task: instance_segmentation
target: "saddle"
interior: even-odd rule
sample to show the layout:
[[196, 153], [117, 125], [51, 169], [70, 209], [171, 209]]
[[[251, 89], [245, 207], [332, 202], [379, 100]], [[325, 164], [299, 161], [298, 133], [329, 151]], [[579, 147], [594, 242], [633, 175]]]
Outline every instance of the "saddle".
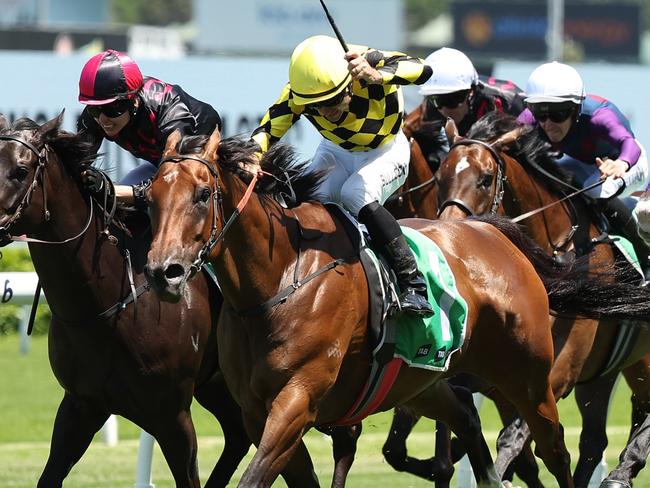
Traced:
[[365, 386], [352, 408], [336, 425], [348, 425], [357, 422], [374, 412], [388, 393], [402, 365], [446, 372], [452, 354], [459, 349], [464, 340], [467, 314], [467, 304], [457, 291], [453, 275], [442, 253], [432, 241], [413, 229], [403, 227], [402, 231], [418, 262], [418, 266], [426, 279], [430, 302], [436, 313], [433, 317], [423, 318], [415, 315], [394, 313], [398, 299], [395, 277], [383, 256], [372, 248], [372, 244], [363, 227], [338, 205], [328, 204], [327, 208], [337, 220], [342, 223], [359, 254], [360, 260], [366, 273], [369, 298], [369, 316], [368, 333], [373, 355], [370, 374]]

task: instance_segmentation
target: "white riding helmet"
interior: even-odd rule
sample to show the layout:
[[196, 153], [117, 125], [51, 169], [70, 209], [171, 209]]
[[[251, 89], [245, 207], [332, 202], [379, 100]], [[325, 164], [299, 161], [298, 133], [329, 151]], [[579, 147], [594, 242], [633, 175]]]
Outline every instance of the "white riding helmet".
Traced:
[[525, 91], [526, 97], [524, 101], [527, 103], [558, 103], [570, 101], [578, 105], [582, 103], [585, 97], [585, 92], [583, 80], [577, 70], [569, 65], [553, 61], [554, 62], [542, 64], [533, 71], [529, 77], [527, 82]]
[[471, 89], [473, 85], [477, 83], [478, 79], [478, 75], [470, 59], [462, 52], [455, 49], [444, 47], [435, 51], [428, 56], [424, 61], [432, 68], [433, 72], [432, 76], [420, 87], [419, 94], [423, 96], [451, 93]]

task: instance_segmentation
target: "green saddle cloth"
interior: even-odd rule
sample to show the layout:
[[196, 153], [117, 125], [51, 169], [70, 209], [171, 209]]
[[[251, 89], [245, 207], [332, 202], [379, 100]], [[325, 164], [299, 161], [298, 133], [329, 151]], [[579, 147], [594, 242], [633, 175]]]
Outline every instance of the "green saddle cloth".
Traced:
[[643, 277], [643, 273], [640, 267], [638, 258], [635, 251], [633, 246], [629, 240], [623, 236], [610, 234], [609, 236], [614, 244], [629, 263], [636, 269], [639, 274]]
[[418, 267], [427, 281], [429, 300], [436, 314], [428, 319], [405, 313], [397, 315], [395, 356], [400, 358], [410, 366], [442, 371], [447, 370], [450, 356], [462, 346], [465, 336], [468, 309], [467, 304], [457, 289], [454, 276], [442, 252], [434, 242], [419, 232], [407, 227], [401, 227], [404, 236], [415, 255]]

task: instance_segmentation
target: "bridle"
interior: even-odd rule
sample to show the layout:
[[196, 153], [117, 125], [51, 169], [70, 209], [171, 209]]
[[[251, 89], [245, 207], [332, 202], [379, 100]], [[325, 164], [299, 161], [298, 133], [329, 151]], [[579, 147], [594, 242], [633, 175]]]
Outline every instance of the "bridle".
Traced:
[[7, 244], [12, 241], [16, 241], [49, 244], [64, 244], [77, 239], [83, 235], [88, 229], [92, 220], [93, 212], [93, 199], [89, 197], [89, 203], [90, 209], [87, 222], [79, 233], [69, 238], [59, 241], [54, 241], [42, 240], [25, 236], [12, 236], [9, 231], [10, 226], [17, 222], [22, 216], [24, 212], [30, 205], [34, 191], [40, 186], [42, 189], [43, 200], [44, 220], [49, 221], [51, 216], [47, 206], [47, 192], [45, 182], [48, 146], [44, 145], [40, 151], [31, 143], [18, 137], [10, 135], [0, 135], [0, 140], [6, 140], [16, 142], [29, 149], [37, 158], [37, 166], [34, 172], [34, 177], [28, 189], [13, 214], [3, 226], [0, 226], [0, 243]]
[[[210, 254], [216, 245], [224, 239], [227, 232], [248, 202], [256, 184], [259, 176], [259, 172], [252, 172], [252, 178], [245, 192], [237, 206], [226, 222], [222, 203], [222, 192], [219, 183], [219, 176], [217, 172], [209, 161], [201, 157], [193, 155], [178, 155], [163, 159], [160, 164], [161, 165], [167, 162], [179, 163], [186, 160], [196, 161], [207, 168], [214, 180], [214, 185], [211, 190], [212, 196], [213, 216], [210, 234], [190, 266], [189, 277], [194, 276], [203, 266], [207, 261]], [[219, 231], [219, 221], [225, 222]]]
[[[505, 171], [505, 163], [500, 155], [493, 145], [484, 141], [473, 139], [460, 139], [452, 144], [450, 151], [454, 148], [460, 146], [478, 145], [486, 149], [491, 155], [496, 162], [497, 172], [494, 185], [494, 194], [492, 198], [492, 203], [490, 207], [490, 213], [496, 213], [503, 200], [507, 178]], [[438, 216], [440, 216], [446, 207], [454, 205], [460, 208], [469, 216], [475, 215], [475, 211], [465, 202], [462, 199], [456, 198], [446, 200], [439, 205]]]
[[[89, 195], [89, 209], [87, 221], [79, 233], [71, 237], [58, 241], [43, 240], [25, 236], [12, 236], [9, 231], [10, 226], [14, 224], [21, 218], [31, 202], [34, 191], [40, 186], [42, 188], [44, 216], [45, 221], [49, 221], [51, 216], [47, 206], [47, 193], [45, 181], [47, 160], [46, 154], [49, 149], [46, 143], [40, 152], [33, 144], [19, 137], [10, 135], [0, 135], [0, 140], [4, 140], [16, 142], [29, 149], [37, 158], [37, 166], [35, 170], [33, 179], [27, 191], [13, 214], [4, 225], [0, 227], [0, 244], [7, 244], [12, 241], [16, 241], [46, 244], [65, 244], [80, 238], [89, 228], [93, 218], [94, 210], [94, 199]], [[127, 249], [126, 256], [128, 277], [131, 290], [131, 294], [121, 301], [99, 314], [95, 318], [106, 319], [125, 309], [128, 304], [137, 302], [137, 298], [149, 288], [148, 282], [135, 289], [130, 254]], [[113, 244], [117, 244], [116, 238], [110, 234], [108, 229], [117, 207], [115, 194], [113, 190], [113, 200], [110, 211], [106, 210], [109, 188], [110, 180], [104, 175], [105, 180], [104, 223], [104, 229], [101, 233]], [[39, 280], [36, 287], [32, 309], [29, 321], [27, 334], [31, 334], [37, 305], [40, 295], [41, 285]]]

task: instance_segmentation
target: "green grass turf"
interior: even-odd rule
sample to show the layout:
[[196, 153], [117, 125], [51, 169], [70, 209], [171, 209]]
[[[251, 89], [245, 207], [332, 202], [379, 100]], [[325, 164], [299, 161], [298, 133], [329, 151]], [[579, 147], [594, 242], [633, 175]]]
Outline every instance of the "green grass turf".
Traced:
[[[23, 488], [34, 487], [47, 458], [52, 425], [62, 391], [51, 373], [47, 357], [47, 338], [32, 338], [29, 355], [20, 356], [17, 336], [2, 336], [0, 342], [0, 488]], [[104, 445], [99, 434], [78, 465], [74, 467], [65, 484], [66, 488], [82, 487], [87, 488], [99, 487], [130, 488], [134, 487], [139, 429], [128, 421], [119, 418], [119, 444], [113, 448]], [[394, 471], [382, 460], [381, 451], [391, 417], [389, 412], [366, 419], [356, 460], [349, 477], [348, 486], [353, 488], [376, 487], [432, 487], [431, 483]], [[218, 423], [204, 410], [196, 404], [193, 413], [199, 440], [199, 466], [202, 480], [206, 479], [223, 445]], [[608, 421], [609, 446], [606, 453], [609, 466], [613, 467], [626, 439], [629, 419], [629, 391], [622, 381], [617, 390]], [[330, 439], [313, 430], [307, 435], [306, 440], [322, 485], [327, 487], [331, 480], [332, 467]], [[560, 402], [561, 418], [566, 429], [565, 436], [573, 461], [577, 459], [579, 417], [572, 397]], [[433, 452], [433, 422], [424, 420], [419, 423], [409, 441], [409, 454], [428, 458]], [[485, 402], [481, 411], [484, 432], [490, 446], [494, 450], [496, 435], [500, 426], [495, 410], [491, 402]], [[157, 488], [174, 486], [170, 473], [157, 446], [153, 458], [153, 482]], [[641, 472], [635, 483], [636, 487], [650, 486], [650, 469]], [[542, 466], [540, 475], [546, 486], [555, 486], [555, 482]], [[230, 485], [234, 486], [253, 453], [252, 449]], [[286, 486], [281, 480], [275, 486]]]

